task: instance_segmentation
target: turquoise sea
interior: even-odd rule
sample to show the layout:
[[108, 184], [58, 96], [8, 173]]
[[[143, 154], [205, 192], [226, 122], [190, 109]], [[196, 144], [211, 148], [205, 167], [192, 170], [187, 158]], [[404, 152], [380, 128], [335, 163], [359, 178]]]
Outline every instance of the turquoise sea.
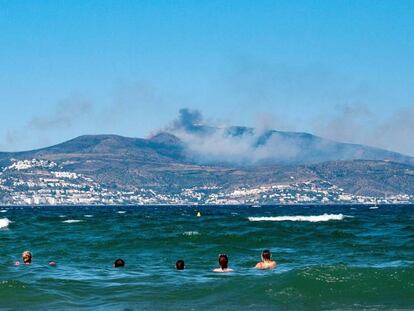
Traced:
[[[0, 207], [0, 310], [63, 310], [70, 309], [93, 310], [359, 310], [414, 310], [414, 206], [400, 206], [381, 206], [377, 209], [371, 209], [367, 206], [266, 206], [258, 207], [236, 206], [194, 207], [171, 206], [131, 207]], [[271, 250], [279, 266], [273, 271], [258, 271], [252, 268], [260, 258], [260, 252], [266, 248]], [[227, 254], [234, 272], [227, 274], [212, 273], [220, 253]], [[34, 262], [29, 266], [14, 266], [24, 250], [32, 250]], [[113, 261], [119, 257], [125, 259], [126, 267], [117, 269], [112, 267]], [[185, 259], [186, 271], [175, 271], [176, 259]], [[57, 267], [48, 266], [48, 261], [57, 261]], [[203, 216], [196, 217], [198, 210]]]

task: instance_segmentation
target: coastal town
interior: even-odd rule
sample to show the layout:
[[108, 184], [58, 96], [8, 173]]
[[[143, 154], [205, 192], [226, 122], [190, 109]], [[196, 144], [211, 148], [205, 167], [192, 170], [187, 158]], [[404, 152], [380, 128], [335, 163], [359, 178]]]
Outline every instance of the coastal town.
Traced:
[[253, 205], [258, 204], [402, 204], [414, 202], [414, 196], [402, 193], [380, 197], [355, 195], [347, 193], [342, 189], [326, 181], [316, 180], [297, 182], [293, 178], [290, 183], [275, 183], [262, 185], [228, 188], [220, 186], [209, 186], [186, 188], [173, 192], [168, 192], [137, 185], [132, 189], [122, 190], [115, 190], [99, 183], [89, 176], [65, 170], [64, 165], [51, 161], [36, 159], [17, 160], [12, 158], [11, 164], [0, 169], [0, 204], [5, 205], [121, 205], [194, 204], [206, 205], [237, 204]]

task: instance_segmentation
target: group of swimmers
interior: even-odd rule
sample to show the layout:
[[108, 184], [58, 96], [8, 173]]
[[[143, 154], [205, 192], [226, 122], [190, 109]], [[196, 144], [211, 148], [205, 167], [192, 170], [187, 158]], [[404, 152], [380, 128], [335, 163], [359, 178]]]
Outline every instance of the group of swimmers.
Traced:
[[[261, 261], [256, 264], [254, 268], [261, 269], [271, 269], [275, 268], [277, 264], [276, 261], [272, 260], [272, 255], [270, 251], [268, 250], [264, 250], [261, 255]], [[229, 260], [227, 255], [224, 254], [220, 254], [218, 259], [219, 267], [212, 270], [215, 272], [232, 272], [233, 270], [228, 265]], [[177, 263], [179, 262], [178, 260]]]
[[[261, 254], [261, 261], [256, 264], [254, 268], [261, 269], [271, 269], [276, 268], [277, 264], [276, 261], [272, 260], [272, 255], [270, 251], [266, 249]], [[218, 259], [219, 267], [212, 270], [215, 272], [231, 272], [234, 270], [229, 267], [229, 261], [228, 256], [224, 254], [220, 254]], [[32, 261], [32, 253], [29, 251], [24, 251], [22, 254], [22, 260], [25, 265], [30, 265]], [[179, 259], [176, 263], [176, 270], [185, 270], [185, 264], [184, 260]], [[125, 260], [118, 258], [120, 259], [116, 259], [113, 266], [116, 268], [123, 267], [125, 266]], [[56, 262], [52, 261], [48, 263], [51, 266], [56, 266]], [[19, 260], [15, 264], [16, 266], [20, 265]]]

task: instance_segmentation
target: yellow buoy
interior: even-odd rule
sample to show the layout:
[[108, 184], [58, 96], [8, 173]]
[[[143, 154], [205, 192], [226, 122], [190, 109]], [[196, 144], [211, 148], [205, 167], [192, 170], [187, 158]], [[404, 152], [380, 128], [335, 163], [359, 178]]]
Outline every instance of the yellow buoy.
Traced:
[[197, 212], [197, 217], [201, 217], [201, 213], [199, 212]]

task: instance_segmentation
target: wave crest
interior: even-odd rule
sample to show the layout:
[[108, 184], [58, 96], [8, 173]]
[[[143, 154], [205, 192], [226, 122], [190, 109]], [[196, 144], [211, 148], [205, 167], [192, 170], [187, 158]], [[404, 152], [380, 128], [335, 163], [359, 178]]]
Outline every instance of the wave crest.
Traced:
[[341, 214], [326, 214], [326, 213], [322, 215], [316, 215], [304, 216], [300, 215], [296, 216], [287, 216], [265, 217], [248, 217], [249, 222], [250, 221], [274, 221], [278, 222], [283, 221], [298, 221], [317, 222], [321, 222], [333, 220], [342, 220], [346, 217], [351, 217], [353, 216], [348, 216]]
[[7, 228], [11, 222], [8, 218], [4, 218], [0, 219], [0, 228]]
[[75, 223], [84, 222], [84, 220], [70, 219], [66, 220], [61, 222], [66, 223]]

